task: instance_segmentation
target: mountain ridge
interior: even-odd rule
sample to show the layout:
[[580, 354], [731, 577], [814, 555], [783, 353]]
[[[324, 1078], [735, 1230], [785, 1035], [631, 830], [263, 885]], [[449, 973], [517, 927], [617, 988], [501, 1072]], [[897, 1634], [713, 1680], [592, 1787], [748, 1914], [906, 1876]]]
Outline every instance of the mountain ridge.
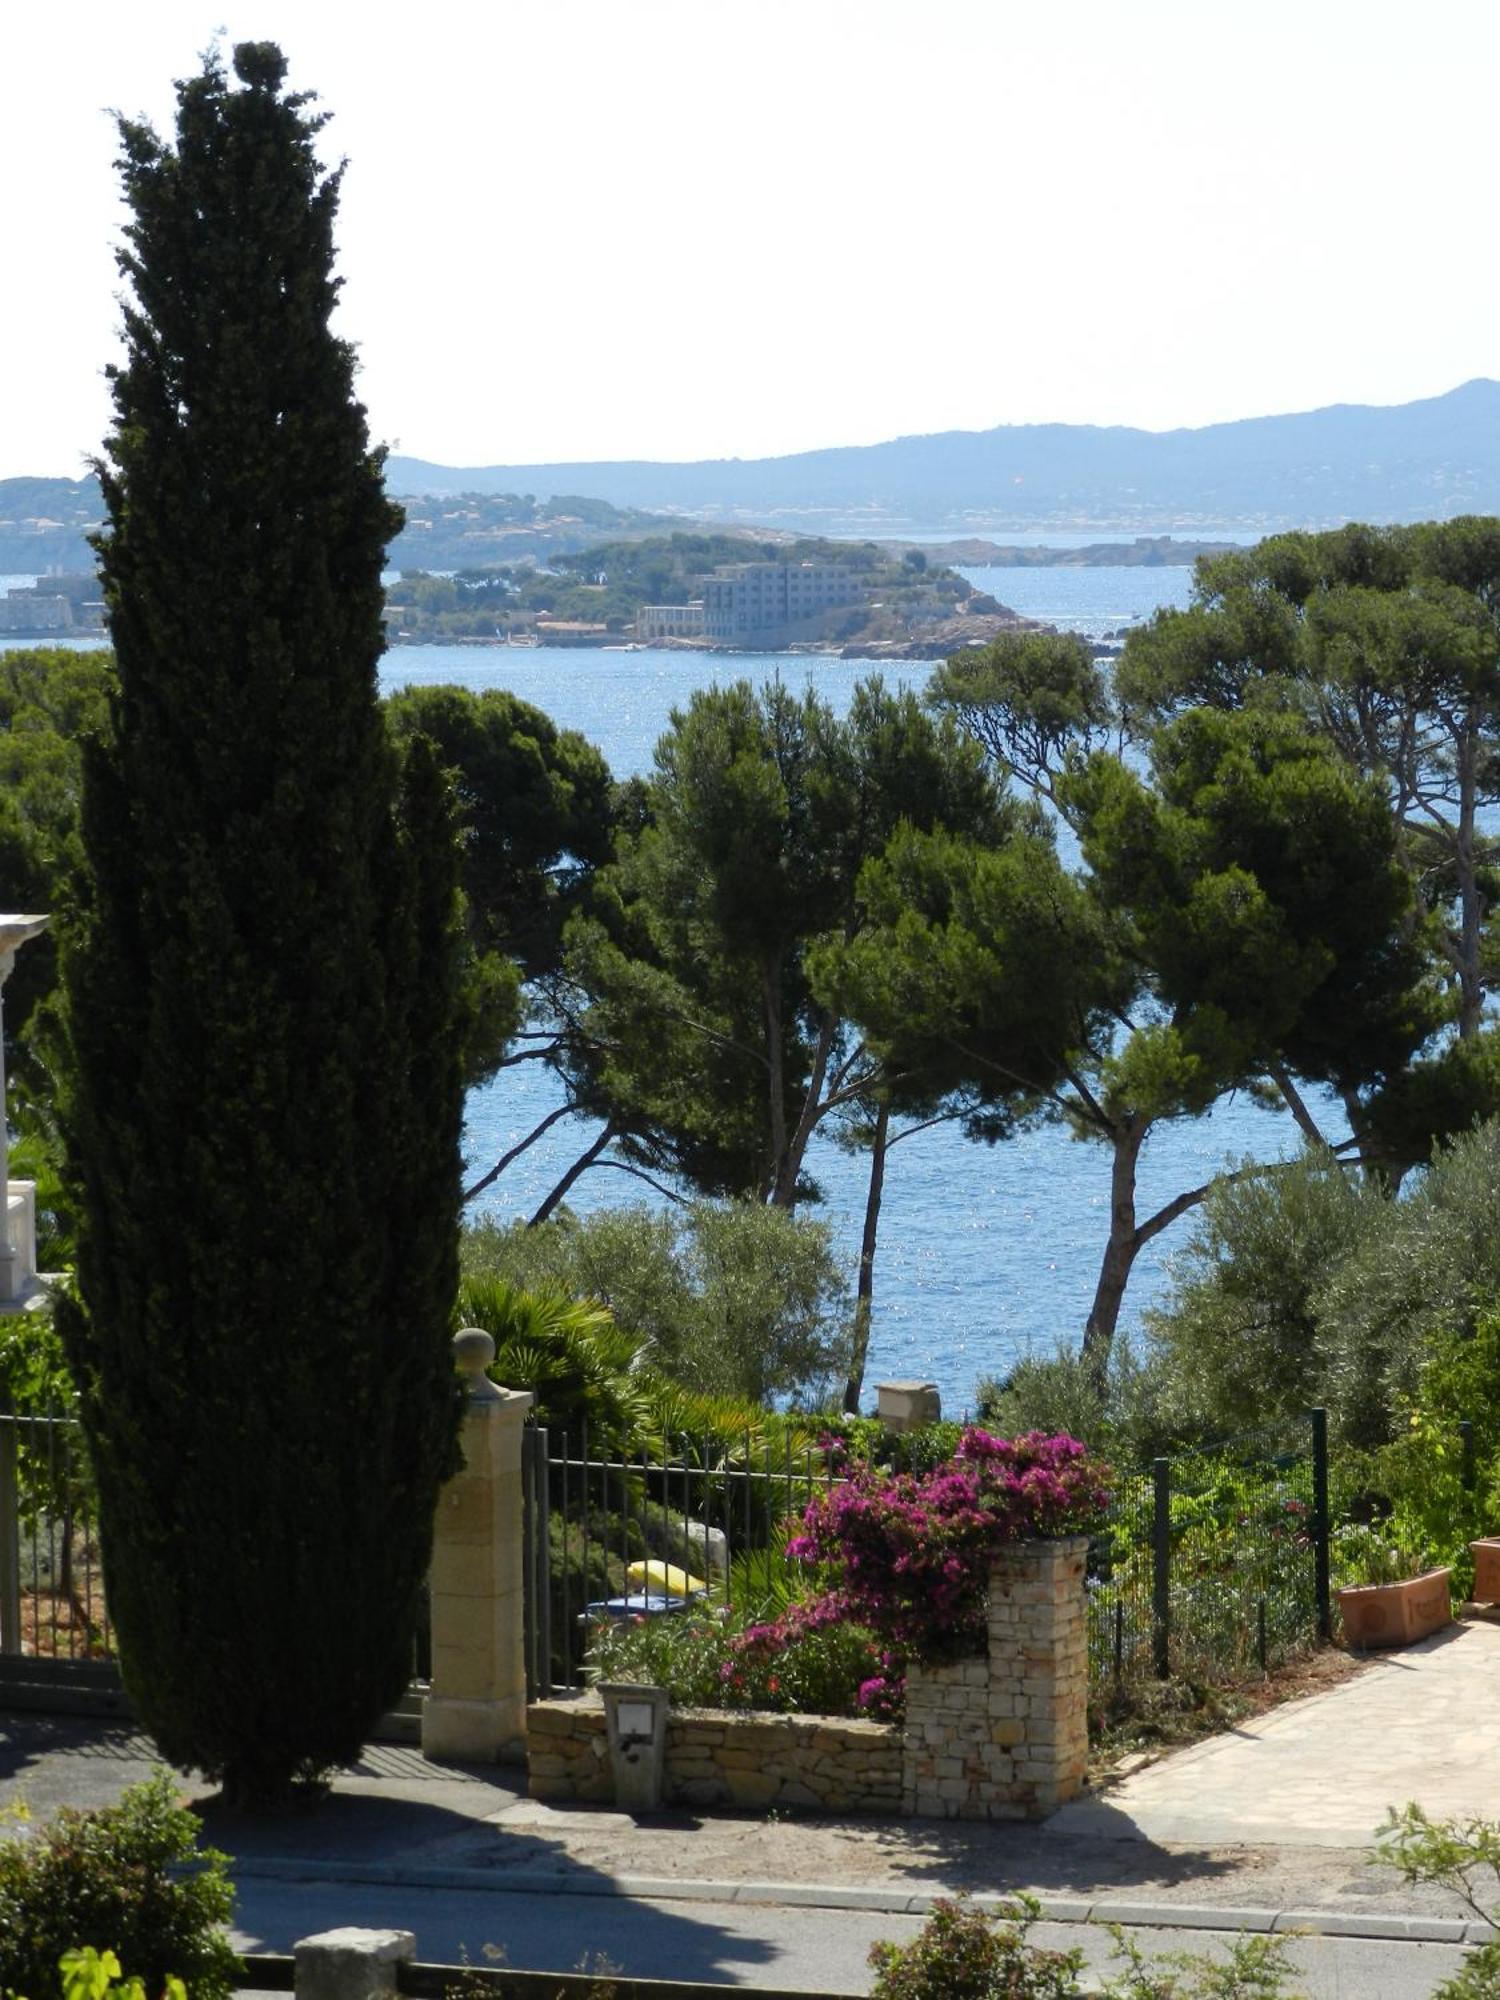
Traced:
[[1441, 395], [1396, 405], [1337, 403], [1315, 410], [1155, 432], [1123, 425], [1030, 424], [904, 436], [872, 445], [837, 446], [759, 459], [557, 461], [456, 468], [398, 454], [388, 460], [387, 481], [397, 491], [416, 493], [585, 491], [610, 503], [731, 518], [842, 517], [857, 530], [962, 521], [1000, 528], [1230, 526], [1266, 531], [1356, 517], [1392, 520], [1500, 509], [1500, 382], [1479, 376]]

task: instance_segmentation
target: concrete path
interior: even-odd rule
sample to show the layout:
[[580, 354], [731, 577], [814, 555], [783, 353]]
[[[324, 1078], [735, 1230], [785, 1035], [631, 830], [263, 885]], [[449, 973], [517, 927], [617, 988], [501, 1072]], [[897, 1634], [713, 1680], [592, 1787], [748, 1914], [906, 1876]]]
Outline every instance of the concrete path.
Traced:
[[1327, 1692], [1297, 1701], [1153, 1764], [1109, 1788], [1104, 1800], [1081, 1800], [1053, 1818], [1049, 1831], [1080, 1834], [1125, 1820], [1145, 1839], [1169, 1845], [1280, 1845], [1350, 1848], [1369, 1843], [1389, 1808], [1415, 1799], [1434, 1817], [1477, 1816], [1500, 1820], [1500, 1625], [1475, 1622], [1454, 1625], [1415, 1646], [1380, 1656], [1367, 1671]]

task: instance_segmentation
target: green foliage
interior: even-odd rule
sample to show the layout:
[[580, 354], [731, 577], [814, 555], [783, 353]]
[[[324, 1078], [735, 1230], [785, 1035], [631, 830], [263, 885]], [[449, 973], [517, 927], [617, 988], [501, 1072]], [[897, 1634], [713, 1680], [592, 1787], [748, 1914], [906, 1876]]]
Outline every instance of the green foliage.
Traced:
[[1348, 1523], [1333, 1532], [1330, 1549], [1330, 1572], [1336, 1588], [1381, 1586], [1407, 1580], [1434, 1566], [1430, 1552], [1394, 1524], [1378, 1527], [1372, 1524]]
[[[1390, 1510], [1388, 1533], [1427, 1554], [1428, 1561], [1452, 1567], [1454, 1591], [1461, 1600], [1470, 1593], [1474, 1573], [1469, 1543], [1491, 1531], [1500, 1497], [1500, 1311], [1481, 1312], [1472, 1329], [1441, 1329], [1429, 1338], [1414, 1394], [1398, 1413], [1398, 1426], [1391, 1442], [1371, 1457], [1366, 1480]], [[1472, 1424], [1472, 1461], [1467, 1481], [1460, 1424]]]
[[[1457, 1896], [1477, 1922], [1496, 1924], [1495, 1890], [1500, 1883], [1500, 1824], [1479, 1817], [1433, 1821], [1419, 1805], [1409, 1801], [1403, 1808], [1391, 1808], [1377, 1833], [1376, 1860], [1399, 1871], [1407, 1885], [1437, 1885]], [[1500, 1939], [1492, 1938], [1467, 1953], [1460, 1970], [1434, 1990], [1434, 2000], [1500, 2000]]]
[[[80, 858], [78, 826], [82, 736], [105, 725], [114, 676], [112, 655], [105, 649], [53, 648], [0, 649], [0, 899], [8, 910], [53, 912], [66, 902]], [[58, 976], [56, 931], [48, 931], [21, 951], [5, 989], [5, 1027], [13, 1114], [18, 1085], [23, 1102], [44, 1087], [45, 1069], [26, 1032], [34, 1014], [51, 996]]]
[[[590, 917], [569, 930], [569, 967], [581, 995], [578, 1030], [588, 1089], [614, 1116], [628, 1155], [681, 1174], [702, 1193], [752, 1195], [786, 1207], [813, 1191], [802, 1176], [807, 1144], [819, 1121], [893, 1084], [860, 1047], [834, 986], [810, 976], [813, 947], [826, 934], [852, 937], [862, 925], [861, 867], [904, 824], [953, 826], [978, 836], [1004, 821], [1004, 811], [975, 751], [949, 726], [936, 726], [910, 693], [889, 694], [877, 677], [856, 688], [848, 717], [841, 721], [812, 690], [798, 697], [781, 682], [699, 690], [660, 742], [640, 827], [621, 838], [617, 863], [601, 873]], [[931, 1096], [925, 1078], [905, 1062], [918, 1102]]]
[[84, 749], [83, 833], [89, 863], [65, 960], [71, 1069], [63, 1110], [71, 1171], [81, 1192], [77, 1296], [57, 1308], [91, 1446], [112, 1615], [132, 1705], [173, 1765], [204, 1770], [244, 1804], [283, 1799], [294, 1781], [355, 1758], [371, 1725], [405, 1685], [438, 1488], [451, 1466], [459, 1411], [449, 1346], [455, 1288], [461, 1099], [456, 850], [445, 783], [425, 742], [397, 757], [377, 704], [383, 550], [397, 524], [353, 389], [354, 349], [330, 331], [338, 176], [318, 164], [320, 118], [283, 89], [286, 61], [272, 44], [238, 47], [233, 88], [216, 55], [178, 87], [175, 144], [130, 120], [120, 124], [126, 223], [125, 359], [111, 373], [116, 419], [101, 477], [109, 523], [98, 549], [119, 674], [110, 732]]
[[1104, 744], [1116, 719], [1107, 682], [1087, 641], [1077, 634], [1020, 631], [1002, 633], [984, 649], [962, 653], [935, 669], [926, 696], [935, 708], [954, 717], [971, 737], [982, 744], [998, 767], [1012, 771], [1031, 788], [1050, 795], [1058, 771]]
[[619, 1681], [663, 1686], [676, 1706], [818, 1715], [860, 1716], [867, 1713], [858, 1700], [860, 1687], [880, 1672], [880, 1653], [872, 1634], [846, 1622], [780, 1639], [774, 1649], [743, 1643], [746, 1633], [754, 1634], [763, 1605], [748, 1613], [737, 1604], [735, 1616], [723, 1618], [688, 1611], [636, 1620], [599, 1620], [590, 1635], [587, 1673], [590, 1681]]
[[[1315, 1644], [1317, 1631], [1311, 1544], [1312, 1490], [1305, 1431], [1281, 1454], [1265, 1435], [1238, 1452], [1183, 1453], [1173, 1458], [1168, 1520], [1173, 1601], [1173, 1656], [1179, 1670], [1195, 1681], [1233, 1680], [1260, 1668], [1260, 1606], [1264, 1606], [1267, 1667]], [[1115, 1607], [1123, 1607], [1127, 1672], [1149, 1656], [1153, 1568], [1151, 1487], [1144, 1479], [1135, 1488], [1133, 1507], [1118, 1492], [1107, 1532], [1104, 1573], [1091, 1595], [1091, 1639], [1095, 1682], [1102, 1681], [1113, 1664]]]
[[1061, 1347], [1051, 1356], [1027, 1355], [1000, 1378], [982, 1377], [976, 1386], [976, 1419], [990, 1430], [1011, 1438], [1032, 1431], [1075, 1436], [1099, 1451], [1119, 1470], [1141, 1465], [1170, 1447], [1176, 1434], [1174, 1414], [1165, 1404], [1165, 1384], [1155, 1354], [1142, 1359], [1128, 1336], [1121, 1335], [1112, 1344], [1107, 1375], [1102, 1391], [1096, 1375], [1072, 1349]]
[[1080, 834], [1094, 892], [1109, 910], [1124, 917], [1186, 1053], [1200, 1058], [1204, 1077], [1168, 1092], [1188, 1106], [1279, 1061], [1302, 1075], [1350, 1088], [1397, 1067], [1439, 1025], [1433, 997], [1425, 987], [1426, 960], [1407, 920], [1412, 896], [1380, 785], [1354, 775], [1321, 736], [1295, 715], [1194, 709], [1159, 729], [1150, 740], [1150, 784], [1118, 758], [1100, 755], [1062, 780], [1064, 803]]
[[1056, 1086], [1104, 997], [1101, 980], [1102, 940], [1080, 890], [1063, 871], [1048, 837], [1013, 820], [1009, 836], [990, 846], [939, 829], [927, 832], [904, 826], [860, 874], [859, 891], [865, 922], [859, 934], [841, 943], [827, 941], [812, 961], [815, 982], [857, 1020], [871, 1044], [892, 1067], [930, 1076], [933, 1094], [966, 1091], [970, 1105], [966, 1128], [987, 1139], [1007, 1134], [1021, 1116], [1038, 1111]]
[[1489, 748], [1500, 703], [1499, 522], [1472, 517], [1411, 527], [1372, 528], [1357, 523], [1325, 535], [1289, 534], [1199, 563], [1192, 608], [1163, 614], [1129, 638], [1116, 681], [1126, 707], [1159, 719], [1195, 707], [1304, 717], [1351, 770], [1380, 785], [1391, 821], [1401, 828], [1400, 856], [1419, 908], [1437, 928], [1439, 970], [1464, 1038], [1478, 1032], [1491, 971], [1486, 965], [1484, 880], [1493, 863], [1493, 840], [1472, 834], [1475, 816], [1500, 796], [1500, 776]]
[[51, 1311], [45, 1309], [0, 1317], [0, 1407], [22, 1415], [41, 1415], [64, 1411], [73, 1402], [74, 1386]]
[[[466, 1272], [500, 1274], [519, 1287], [555, 1289], [602, 1304], [653, 1371], [689, 1391], [761, 1406], [778, 1396], [817, 1405], [848, 1362], [847, 1292], [832, 1252], [827, 1225], [747, 1202], [714, 1204], [700, 1202], [685, 1210], [657, 1212], [641, 1207], [568, 1214], [533, 1228], [476, 1223], [465, 1229], [463, 1254]], [[673, 1421], [673, 1429], [692, 1429], [688, 1421]]]
[[1285, 1983], [1294, 1973], [1284, 1939], [1261, 1934], [1234, 1936], [1222, 1958], [1210, 1953], [1173, 1952], [1148, 1960], [1140, 1945], [1119, 1926], [1110, 1925], [1117, 1960], [1124, 1961], [1124, 1972], [1107, 1980], [1101, 1991], [1115, 2000], [1299, 2000], [1298, 1994]]
[[[1352, 1372], [1344, 1394], [1335, 1396], [1320, 1332], [1319, 1300], [1333, 1273], [1358, 1245], [1378, 1238], [1389, 1225], [1393, 1207], [1382, 1189], [1320, 1148], [1308, 1148], [1294, 1160], [1268, 1170], [1243, 1170], [1220, 1181], [1205, 1198], [1186, 1243], [1172, 1255], [1168, 1293], [1145, 1317], [1158, 1380], [1175, 1429], [1213, 1436], [1295, 1417], [1316, 1403], [1330, 1406], [1335, 1435], [1362, 1442], [1385, 1431], [1376, 1382], [1362, 1370]], [[1379, 1323], [1359, 1352], [1372, 1357]]]
[[1500, 1190], [1500, 1122], [1492, 1121], [1437, 1148], [1430, 1166], [1403, 1188], [1402, 1199], [1387, 1207], [1382, 1226], [1364, 1233], [1331, 1269], [1315, 1300], [1320, 1340], [1326, 1355], [1326, 1400], [1348, 1410], [1372, 1409], [1363, 1432], [1376, 1437], [1389, 1435], [1398, 1412], [1420, 1403], [1423, 1364], [1442, 1334], [1471, 1335], [1489, 1304], [1500, 1296], [1500, 1234], [1493, 1226]]
[[[144, 1982], [137, 1976], [125, 1981], [117, 1954], [108, 1950], [101, 1954], [92, 1946], [63, 1953], [61, 1961], [63, 2000], [106, 2000], [106, 1996], [117, 1995], [119, 2000], [147, 2000]], [[164, 1985], [163, 2000], [189, 2000], [183, 1980], [169, 1976]]]
[[533, 1392], [535, 1420], [578, 1441], [587, 1430], [592, 1453], [611, 1454], [630, 1449], [652, 1428], [653, 1402], [637, 1370], [641, 1355], [639, 1340], [617, 1325], [608, 1308], [556, 1289], [524, 1290], [500, 1277], [474, 1274], [461, 1280], [457, 1311], [464, 1325], [480, 1327], [494, 1337], [497, 1352], [489, 1373], [502, 1387]]
[[577, 732], [558, 729], [543, 712], [503, 689], [476, 694], [456, 686], [409, 687], [387, 698], [383, 712], [398, 745], [420, 735], [430, 739], [454, 783], [462, 848], [466, 927], [472, 957], [469, 975], [476, 997], [468, 1074], [471, 1083], [492, 1072], [521, 1019], [520, 983], [557, 972], [563, 924], [581, 902], [593, 871], [610, 856], [613, 823], [612, 782], [602, 755]]
[[1122, 2000], [1300, 2000], [1286, 1982], [1294, 1974], [1283, 1939], [1260, 1935], [1237, 1935], [1224, 1953], [1171, 1953], [1149, 1960], [1138, 1943], [1117, 1926], [1108, 1926], [1123, 1972], [1086, 1987], [1079, 1983], [1085, 1957], [1078, 1947], [1062, 1953], [1029, 1944], [1028, 1933], [1043, 1915], [1040, 1903], [1022, 1893], [991, 1918], [959, 1901], [939, 1898], [920, 1934], [906, 1946], [880, 1943], [871, 1948], [870, 1963], [876, 1970], [872, 2000], [1065, 2000], [1089, 1991]]
[[1041, 1908], [1034, 1898], [1022, 1896], [994, 1919], [952, 1899], [939, 1898], [920, 1934], [908, 1944], [876, 1943], [868, 1957], [876, 1975], [870, 1990], [874, 2000], [1065, 2000], [1081, 1991], [1077, 1981], [1085, 1960], [1079, 1948], [1064, 1952], [1047, 1951], [1028, 1943], [1028, 1932], [1041, 1917]]
[[[59, 1965], [87, 1939], [117, 1962], [113, 1976], [142, 1981], [147, 1995], [159, 1996], [172, 1980], [183, 1982], [194, 2000], [230, 2000], [241, 1968], [224, 1932], [233, 1909], [233, 1887], [225, 1872], [227, 1856], [196, 1846], [198, 1821], [177, 1802], [170, 1776], [161, 1773], [128, 1791], [115, 1806], [87, 1812], [64, 1807], [49, 1824], [0, 1840], [0, 1994], [50, 1995], [56, 1991]], [[73, 1978], [96, 1978], [104, 1958], [91, 1962], [86, 1951], [74, 1960]]]

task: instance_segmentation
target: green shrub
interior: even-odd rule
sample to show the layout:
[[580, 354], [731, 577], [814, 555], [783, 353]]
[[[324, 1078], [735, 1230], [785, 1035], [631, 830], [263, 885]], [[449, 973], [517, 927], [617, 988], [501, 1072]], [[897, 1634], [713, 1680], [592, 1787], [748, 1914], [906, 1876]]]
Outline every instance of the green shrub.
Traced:
[[[233, 1888], [224, 1871], [226, 1856], [196, 1847], [198, 1820], [176, 1802], [170, 1777], [163, 1773], [127, 1792], [116, 1805], [91, 1812], [63, 1809], [51, 1823], [0, 1840], [0, 1994], [53, 1995], [63, 1954], [84, 1946], [115, 1953], [126, 1979], [141, 1978], [148, 1994], [159, 1996], [170, 1977], [182, 1979], [194, 2000], [229, 2000], [241, 1967], [223, 1929], [232, 1912]], [[173, 1874], [186, 1863], [198, 1864], [192, 1873]]]
[[995, 1920], [960, 1903], [940, 1898], [919, 1935], [908, 1944], [876, 1943], [868, 1957], [877, 1974], [871, 1989], [872, 2000], [1066, 2000], [1079, 1993], [1078, 1976], [1084, 1963], [1082, 1951], [1052, 1952], [1028, 1944], [1027, 1933], [1041, 1913], [1036, 1900], [1021, 1896], [1005, 1916]]
[[826, 1224], [752, 1202], [698, 1202], [682, 1213], [661, 1214], [641, 1206], [597, 1211], [585, 1217], [566, 1213], [537, 1227], [472, 1223], [464, 1232], [462, 1255], [466, 1276], [490, 1275], [527, 1289], [551, 1288], [605, 1305], [659, 1373], [691, 1390], [745, 1399], [758, 1406], [780, 1396], [816, 1408], [848, 1368], [850, 1303]]
[[1108, 1380], [1104, 1395], [1076, 1352], [1061, 1346], [1053, 1356], [1027, 1355], [1002, 1378], [982, 1378], [977, 1385], [978, 1422], [1001, 1435], [1013, 1438], [1033, 1431], [1074, 1436], [1103, 1453], [1120, 1469], [1143, 1464], [1195, 1427], [1190, 1415], [1169, 1405], [1167, 1377], [1157, 1357], [1140, 1358], [1126, 1331], [1117, 1334], [1110, 1356]]
[[[1164, 1302], [1146, 1315], [1149, 1336], [1159, 1360], [1164, 1397], [1184, 1424], [1208, 1435], [1221, 1435], [1299, 1415], [1311, 1405], [1334, 1402], [1336, 1431], [1365, 1440], [1385, 1435], [1380, 1366], [1364, 1380], [1349, 1379], [1336, 1399], [1330, 1391], [1328, 1360], [1320, 1344], [1322, 1292], [1341, 1263], [1391, 1224], [1392, 1205], [1384, 1193], [1340, 1164], [1324, 1149], [1312, 1148], [1277, 1169], [1217, 1184], [1204, 1201], [1186, 1245], [1171, 1257], [1171, 1287]], [[1350, 1335], [1349, 1350], [1370, 1348]]]
[[861, 1687], [883, 1675], [882, 1654], [872, 1634], [856, 1626], [840, 1624], [801, 1633], [773, 1647], [758, 1643], [767, 1628], [743, 1617], [727, 1618], [688, 1612], [626, 1621], [600, 1621], [592, 1635], [587, 1669], [590, 1680], [634, 1682], [666, 1687], [675, 1706], [861, 1717], [868, 1712], [859, 1699]]
[[[1399, 1810], [1392, 1808], [1378, 1832], [1374, 1859], [1399, 1871], [1408, 1885], [1438, 1885], [1456, 1895], [1475, 1919], [1493, 1926], [1496, 1921], [1495, 1891], [1500, 1882], [1500, 1823], [1479, 1818], [1432, 1821], [1418, 1805], [1410, 1802]], [[1500, 1939], [1492, 1938], [1471, 1951], [1459, 1971], [1434, 1990], [1434, 2000], [1500, 2000]]]
[[[1081, 1950], [1056, 1951], [1030, 1945], [1027, 1934], [1042, 1912], [1035, 1899], [1022, 1894], [992, 1919], [959, 1902], [939, 1899], [922, 1931], [909, 1944], [876, 1943], [869, 1959], [876, 1971], [871, 2000], [1071, 2000], [1088, 1990], [1119, 2000], [1299, 2000], [1286, 1983], [1291, 1971], [1282, 1938], [1237, 1935], [1224, 1954], [1171, 1953], [1149, 1962], [1139, 1946], [1116, 1926], [1109, 1926], [1123, 1973], [1087, 1990], [1078, 1983], [1085, 1959]], [[1494, 1988], [1441, 1988], [1455, 2000], [1494, 2000]]]

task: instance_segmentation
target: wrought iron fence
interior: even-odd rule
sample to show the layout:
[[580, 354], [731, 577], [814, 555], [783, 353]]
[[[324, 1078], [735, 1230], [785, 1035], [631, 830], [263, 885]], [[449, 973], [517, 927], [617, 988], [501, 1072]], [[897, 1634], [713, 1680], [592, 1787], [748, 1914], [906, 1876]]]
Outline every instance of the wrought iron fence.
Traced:
[[22, 1416], [0, 1411], [0, 1655], [30, 1655], [37, 1659], [73, 1662], [113, 1658], [114, 1642], [104, 1595], [92, 1480], [79, 1422], [67, 1412]]
[[588, 1625], [596, 1617], [666, 1616], [681, 1608], [685, 1591], [699, 1604], [776, 1607], [796, 1590], [799, 1568], [784, 1555], [785, 1532], [815, 1495], [840, 1482], [831, 1457], [813, 1444], [776, 1443], [750, 1432], [741, 1439], [666, 1437], [624, 1451], [581, 1426], [576, 1436], [533, 1425], [524, 1432], [523, 1480], [527, 1678], [532, 1696], [582, 1684]]

